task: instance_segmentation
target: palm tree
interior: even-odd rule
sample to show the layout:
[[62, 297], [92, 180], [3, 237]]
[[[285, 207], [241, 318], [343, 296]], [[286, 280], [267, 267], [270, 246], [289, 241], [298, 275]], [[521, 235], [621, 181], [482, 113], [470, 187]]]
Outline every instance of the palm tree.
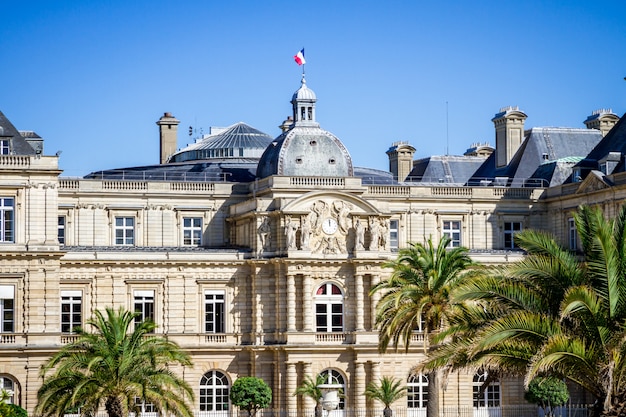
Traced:
[[299, 395], [313, 399], [316, 403], [315, 408], [315, 417], [322, 417], [322, 406], [321, 402], [323, 394], [319, 386], [327, 382], [327, 377], [321, 374], [317, 374], [316, 378], [306, 375], [302, 383], [296, 390], [293, 395]]
[[368, 385], [364, 394], [367, 398], [380, 401], [385, 407], [383, 413], [383, 417], [390, 417], [394, 414], [390, 406], [391, 404], [406, 395], [406, 388], [401, 380], [400, 380], [385, 376], [380, 379], [378, 384], [371, 382]]
[[[467, 249], [462, 247], [448, 248], [450, 238], [444, 235], [436, 248], [430, 238], [425, 244], [412, 243], [406, 248], [400, 250], [397, 259], [385, 264], [386, 268], [391, 268], [393, 272], [389, 278], [371, 288], [370, 295], [381, 291], [382, 295], [376, 307], [376, 324], [379, 329], [379, 350], [385, 353], [391, 343], [397, 351], [400, 341], [404, 342], [405, 351], [409, 349], [411, 337], [415, 330], [421, 328], [430, 338], [445, 324], [456, 308], [450, 296], [451, 291], [464, 279], [473, 263], [469, 257]], [[430, 397], [427, 406], [429, 416], [436, 416], [438, 412], [438, 404], [436, 374], [432, 373], [429, 378], [429, 389]]]
[[439, 330], [453, 309], [453, 302], [450, 298], [450, 291], [462, 280], [468, 269], [473, 263], [469, 257], [467, 249], [462, 247], [447, 248], [451, 238], [444, 235], [435, 249], [431, 237], [426, 244], [410, 243], [409, 247], [401, 249], [396, 259], [383, 265], [394, 270], [389, 279], [383, 280], [371, 289], [370, 296], [379, 291], [383, 294], [376, 307], [376, 324], [379, 329], [379, 350], [385, 353], [391, 342], [396, 351], [401, 340], [404, 344], [405, 350], [409, 349], [411, 336], [415, 330], [424, 326], [423, 330], [428, 334]]
[[80, 407], [83, 415], [94, 415], [102, 404], [110, 417], [124, 417], [131, 411], [138, 412], [137, 403], [152, 404], [162, 413], [170, 413], [178, 417], [191, 417], [193, 414], [185, 399], [193, 399], [193, 389], [168, 367], [175, 365], [191, 366], [189, 356], [174, 343], [151, 334], [157, 325], [149, 321], [136, 323], [131, 331], [137, 313], [132, 313], [121, 308], [117, 311], [107, 308], [104, 314], [98, 310], [88, 323], [94, 330], [93, 334], [78, 328], [78, 340], [65, 346], [44, 365], [41, 372], [44, 381], [38, 392], [37, 414], [44, 416], [61, 416], [68, 410]]
[[[467, 300], [465, 317], [457, 316], [450, 319], [451, 326], [447, 335], [453, 342], [443, 348], [430, 353], [428, 361], [422, 369], [436, 369], [447, 366], [466, 367], [484, 366], [524, 375], [527, 383], [537, 376], [552, 375], [569, 379], [584, 388], [598, 399], [595, 414], [609, 416], [626, 415], [626, 206], [623, 206], [615, 219], [605, 219], [601, 210], [581, 207], [574, 218], [582, 244], [583, 254], [581, 258], [560, 247], [553, 237], [540, 232], [526, 231], [516, 237], [519, 246], [528, 252], [526, 259], [509, 267], [498, 270], [496, 276], [478, 278], [458, 287], [453, 295], [459, 303]], [[475, 318], [481, 309], [483, 318], [482, 326]], [[466, 330], [472, 326], [476, 326], [472, 334]]]

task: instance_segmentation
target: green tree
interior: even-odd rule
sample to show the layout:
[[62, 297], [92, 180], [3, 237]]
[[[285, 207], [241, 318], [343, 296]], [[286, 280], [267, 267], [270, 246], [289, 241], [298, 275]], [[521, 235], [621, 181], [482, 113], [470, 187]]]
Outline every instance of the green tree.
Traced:
[[11, 395], [8, 391], [4, 389], [0, 389], [0, 417], [27, 417], [27, 413], [25, 409], [15, 404], [9, 402]]
[[554, 408], [566, 404], [569, 399], [569, 392], [565, 382], [555, 377], [536, 377], [528, 384], [528, 389], [525, 393], [525, 399], [529, 402], [537, 405], [542, 408], [546, 417], [550, 417], [554, 416]]
[[316, 378], [306, 375], [302, 383], [296, 390], [293, 395], [299, 395], [313, 399], [315, 402], [315, 417], [321, 417], [323, 411], [321, 402], [323, 394], [319, 386], [328, 382], [325, 376], [321, 374], [317, 374]]
[[272, 402], [272, 393], [271, 389], [261, 378], [255, 377], [240, 377], [233, 384], [230, 391], [230, 398], [233, 404], [241, 409], [247, 410], [250, 417], [252, 417], [256, 414], [257, 410], [267, 407]]
[[[386, 352], [390, 344], [397, 350], [400, 342], [404, 343], [405, 350], [409, 349], [411, 337], [415, 330], [422, 327], [429, 338], [428, 346], [432, 346], [432, 335], [445, 325], [455, 309], [455, 302], [450, 296], [452, 290], [465, 278], [473, 264], [465, 247], [449, 248], [450, 238], [444, 235], [438, 245], [434, 245], [431, 237], [425, 244], [413, 243], [399, 251], [398, 257], [384, 266], [393, 270], [390, 277], [376, 285], [370, 290], [370, 295], [380, 292], [382, 296], [376, 307], [376, 324], [379, 330], [379, 351]], [[429, 392], [430, 396], [427, 406], [429, 416], [437, 416], [438, 388], [436, 372], [429, 374]]]
[[406, 388], [401, 380], [385, 376], [380, 379], [378, 383], [370, 382], [365, 390], [364, 394], [367, 398], [379, 401], [384, 404], [385, 407], [383, 413], [383, 417], [392, 417], [393, 412], [390, 406], [393, 403], [406, 395]]
[[[519, 246], [529, 254], [525, 259], [509, 267], [498, 269], [493, 276], [479, 277], [458, 287], [453, 296], [459, 303], [466, 302], [466, 310], [449, 321], [453, 324], [444, 335], [453, 342], [429, 353], [429, 359], [421, 369], [429, 369], [484, 366], [488, 368], [524, 375], [527, 381], [545, 374], [570, 379], [598, 398], [594, 415], [616, 416], [626, 413], [626, 206], [621, 208], [614, 219], [606, 219], [600, 209], [582, 206], [576, 214], [575, 221], [582, 245], [582, 257], [560, 247], [554, 237], [541, 232], [525, 231], [515, 237]], [[477, 319], [482, 314], [482, 325]]]
[[96, 310], [95, 316], [86, 323], [93, 328], [93, 333], [78, 328], [78, 340], [65, 346], [42, 367], [41, 374], [44, 380], [38, 392], [37, 414], [45, 416], [61, 416], [68, 410], [80, 408], [83, 415], [94, 415], [102, 404], [110, 417], [125, 417], [132, 411], [138, 411], [137, 402], [153, 404], [160, 412], [180, 417], [193, 417], [186, 400], [193, 400], [193, 389], [170, 369], [173, 365], [191, 366], [188, 354], [184, 352], [174, 343], [153, 334], [156, 325], [149, 321], [133, 324], [137, 313], [132, 313], [121, 308], [117, 311], [107, 307], [105, 313]]

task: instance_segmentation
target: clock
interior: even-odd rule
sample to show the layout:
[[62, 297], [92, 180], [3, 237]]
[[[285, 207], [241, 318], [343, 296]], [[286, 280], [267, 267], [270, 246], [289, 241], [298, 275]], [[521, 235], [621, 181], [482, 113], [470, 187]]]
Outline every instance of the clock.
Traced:
[[330, 235], [334, 234], [337, 230], [338, 226], [337, 221], [333, 218], [327, 218], [323, 220], [322, 227], [322, 231], [326, 234]]

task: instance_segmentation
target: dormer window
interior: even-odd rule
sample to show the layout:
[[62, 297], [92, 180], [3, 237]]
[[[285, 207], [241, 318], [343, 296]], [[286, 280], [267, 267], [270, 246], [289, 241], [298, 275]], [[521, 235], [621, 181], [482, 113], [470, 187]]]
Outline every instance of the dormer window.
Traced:
[[8, 140], [0, 140], [0, 155], [9, 155], [10, 153], [10, 141]]

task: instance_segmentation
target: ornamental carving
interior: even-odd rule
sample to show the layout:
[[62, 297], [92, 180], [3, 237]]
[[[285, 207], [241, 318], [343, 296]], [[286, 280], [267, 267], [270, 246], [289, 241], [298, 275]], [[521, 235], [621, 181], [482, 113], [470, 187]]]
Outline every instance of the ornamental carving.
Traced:
[[301, 216], [300, 223], [300, 239], [301, 249], [309, 250], [313, 253], [328, 254], [342, 254], [347, 253], [347, 237], [352, 225], [349, 219], [350, 212], [353, 208], [351, 204], [340, 200], [336, 200], [330, 203], [322, 200], [317, 200], [312, 205], [308, 214]]

